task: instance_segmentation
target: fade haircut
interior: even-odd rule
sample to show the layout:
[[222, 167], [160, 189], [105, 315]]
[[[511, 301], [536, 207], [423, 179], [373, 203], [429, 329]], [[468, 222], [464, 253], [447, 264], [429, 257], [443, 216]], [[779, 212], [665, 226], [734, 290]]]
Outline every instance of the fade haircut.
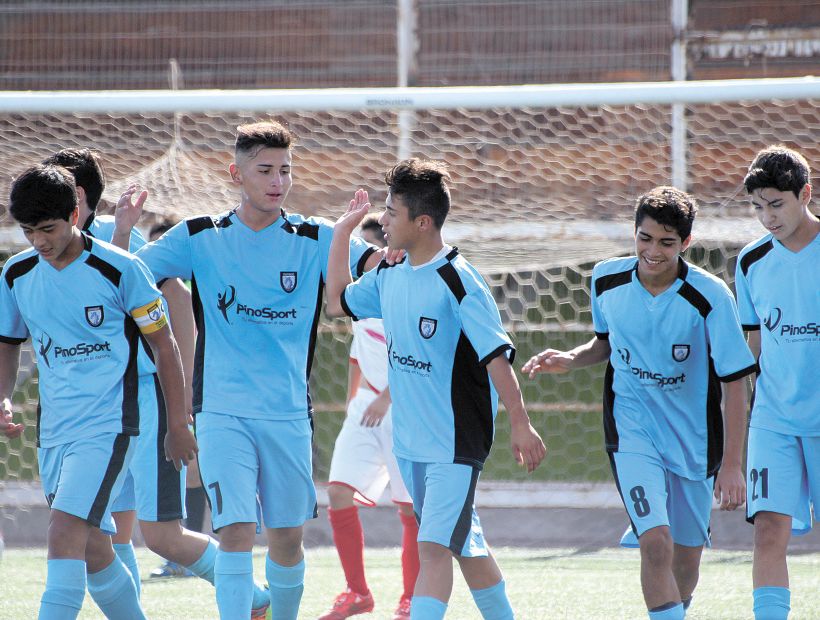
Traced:
[[100, 154], [88, 148], [67, 148], [59, 151], [46, 159], [42, 163], [48, 165], [61, 166], [69, 171], [73, 175], [76, 187], [82, 187], [85, 192], [87, 204], [91, 212], [95, 211], [101, 198], [106, 182], [104, 170]]
[[392, 196], [399, 196], [407, 207], [411, 221], [422, 215], [427, 215], [432, 218], [436, 228], [441, 229], [449, 211], [450, 205], [450, 193], [447, 183], [450, 179], [445, 162], [412, 158], [400, 162], [388, 171], [385, 176], [385, 181]]
[[77, 196], [74, 179], [69, 171], [63, 167], [39, 164], [26, 170], [13, 181], [10, 191], [9, 209], [12, 216], [18, 223], [33, 226], [48, 220], [62, 220], [69, 221], [71, 215], [77, 207]]
[[267, 148], [280, 148], [289, 149], [296, 141], [296, 135], [278, 121], [270, 120], [241, 125], [237, 128], [235, 146], [235, 152], [236, 158], [245, 157], [251, 159], [255, 157], [260, 150]]
[[750, 166], [744, 180], [744, 185], [748, 195], [757, 189], [772, 188], [782, 192], [792, 191], [795, 197], [799, 197], [800, 191], [810, 182], [811, 172], [808, 162], [800, 153], [781, 144], [770, 146], [758, 152]]
[[694, 219], [697, 211], [697, 207], [695, 199], [687, 193], [670, 186], [659, 186], [642, 195], [637, 199], [635, 213], [635, 226], [636, 232], [646, 216], [650, 217], [661, 225], [673, 228], [679, 235], [682, 241], [687, 239], [691, 234]]
[[367, 215], [360, 225], [362, 233], [369, 230], [379, 242], [382, 247], [386, 246], [384, 232], [378, 221], [380, 219], [375, 215]]

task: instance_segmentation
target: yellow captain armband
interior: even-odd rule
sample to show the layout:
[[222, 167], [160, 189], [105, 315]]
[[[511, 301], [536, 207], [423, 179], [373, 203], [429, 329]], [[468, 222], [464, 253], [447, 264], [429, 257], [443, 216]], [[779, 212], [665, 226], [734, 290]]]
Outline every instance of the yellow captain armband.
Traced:
[[140, 330], [144, 334], [150, 334], [156, 332], [168, 324], [167, 317], [163, 305], [162, 299], [158, 299], [139, 308], [134, 309], [131, 313]]

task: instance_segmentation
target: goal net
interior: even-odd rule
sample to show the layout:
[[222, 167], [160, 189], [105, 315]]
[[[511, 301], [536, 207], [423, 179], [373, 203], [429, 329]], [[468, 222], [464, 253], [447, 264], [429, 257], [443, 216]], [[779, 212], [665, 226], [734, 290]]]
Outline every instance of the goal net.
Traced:
[[[588, 282], [595, 261], [632, 252], [632, 212], [636, 196], [655, 186], [682, 180], [701, 205], [688, 258], [731, 283], [737, 250], [761, 233], [741, 186], [745, 170], [758, 149], [780, 142], [795, 146], [820, 167], [820, 79], [729, 82], [630, 84], [581, 87], [264, 91], [0, 94], [0, 232], [7, 255], [26, 246], [6, 210], [9, 182], [16, 173], [63, 147], [91, 146], [103, 154], [109, 181], [104, 198], [112, 202], [127, 185], [136, 181], [150, 192], [145, 221], [216, 213], [235, 206], [237, 197], [227, 175], [236, 125], [271, 116], [285, 121], [300, 138], [294, 150], [294, 187], [286, 205], [289, 211], [335, 218], [359, 186], [368, 189], [376, 209], [384, 203], [383, 173], [388, 165], [407, 155], [445, 160], [451, 166], [453, 207], [445, 227], [445, 240], [458, 246], [487, 278], [518, 351], [516, 365], [546, 347], [571, 348], [592, 336]], [[487, 480], [591, 483], [610, 479], [601, 430], [602, 367], [560, 376], [520, 380], [531, 417], [550, 448], [546, 462], [530, 479], [516, 466], [509, 451], [507, 415], [499, 413], [496, 442], [482, 478]], [[326, 481], [333, 443], [343, 420], [350, 329], [347, 322], [322, 320], [311, 381], [316, 414], [315, 477]], [[29, 426], [21, 440], [0, 442], [0, 485], [37, 480], [34, 429], [38, 375], [27, 343], [15, 397], [16, 409]]]

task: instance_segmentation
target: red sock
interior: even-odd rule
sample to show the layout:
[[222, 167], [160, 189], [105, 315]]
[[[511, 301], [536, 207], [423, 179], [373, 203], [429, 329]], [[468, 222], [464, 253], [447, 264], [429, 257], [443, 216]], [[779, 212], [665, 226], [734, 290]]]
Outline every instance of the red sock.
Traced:
[[418, 535], [418, 525], [414, 516], [408, 516], [400, 512], [399, 513], [403, 528], [402, 545], [402, 568], [404, 592], [402, 596], [407, 598], [412, 597], [419, 572]]
[[350, 507], [337, 510], [328, 508], [328, 516], [332, 529], [334, 542], [337, 549], [348, 586], [351, 590], [361, 595], [366, 595], [369, 591], [366, 581], [363, 555], [364, 549], [364, 538], [360, 520], [358, 514], [358, 509], [355, 505]]

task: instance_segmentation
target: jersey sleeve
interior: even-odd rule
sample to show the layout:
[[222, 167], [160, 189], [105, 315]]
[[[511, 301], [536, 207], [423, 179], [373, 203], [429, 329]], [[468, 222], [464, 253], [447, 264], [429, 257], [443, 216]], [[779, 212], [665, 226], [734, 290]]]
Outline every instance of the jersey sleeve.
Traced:
[[147, 267], [140, 259], [136, 258], [130, 262], [120, 286], [124, 301], [125, 308], [134, 319], [143, 334], [149, 334], [159, 330], [167, 324], [167, 316], [165, 310], [163, 298], [153, 282], [153, 278]]
[[747, 276], [743, 271], [740, 260], [738, 260], [736, 268], [735, 288], [736, 288], [737, 305], [740, 321], [743, 328], [748, 331], [756, 330], [760, 330], [760, 319], [755, 310], [751, 297]]
[[136, 254], [139, 249], [146, 245], [147, 241], [141, 232], [135, 227], [131, 230], [129, 242], [129, 253]]
[[[350, 269], [354, 280], [359, 278], [365, 273], [365, 265], [368, 259], [378, 249], [369, 244], [360, 237], [353, 235], [350, 239]], [[326, 280], [327, 277], [327, 269], [330, 245], [333, 237], [333, 226], [322, 221], [319, 225], [319, 243], [321, 255], [322, 274]]]
[[502, 354], [506, 355], [511, 363], [514, 359], [515, 350], [509, 337], [502, 325], [500, 315], [496, 304], [489, 291], [483, 287], [476, 287], [465, 295], [458, 306], [458, 310], [463, 330], [478, 355], [480, 365], [486, 365], [496, 357]]
[[608, 324], [600, 305], [600, 301], [596, 289], [596, 282], [601, 275], [600, 263], [593, 268], [590, 288], [591, 292], [591, 310], [593, 322], [593, 328], [597, 338], [604, 340], [608, 340], [609, 336]]
[[2, 272], [2, 282], [0, 282], [0, 342], [8, 344], [20, 344], [26, 340], [29, 336], [29, 332], [20, 312], [16, 299], [9, 286], [6, 277], [8, 265]]
[[187, 222], [183, 221], [174, 226], [161, 237], [154, 242], [148, 243], [139, 249], [137, 255], [147, 266], [156, 281], [174, 277], [179, 277], [185, 280], [192, 279], [192, 265], [191, 242]]
[[726, 289], [713, 303], [712, 311], [707, 315], [706, 324], [710, 347], [710, 355], [713, 361], [716, 372], [721, 381], [726, 382], [733, 381], [753, 372], [756, 367], [755, 360], [746, 342], [740, 323], [736, 306], [730, 292]]
[[346, 314], [355, 320], [362, 318], [382, 318], [379, 285], [379, 268], [369, 271], [356, 281], [348, 285], [342, 293], [341, 300], [342, 307]]

